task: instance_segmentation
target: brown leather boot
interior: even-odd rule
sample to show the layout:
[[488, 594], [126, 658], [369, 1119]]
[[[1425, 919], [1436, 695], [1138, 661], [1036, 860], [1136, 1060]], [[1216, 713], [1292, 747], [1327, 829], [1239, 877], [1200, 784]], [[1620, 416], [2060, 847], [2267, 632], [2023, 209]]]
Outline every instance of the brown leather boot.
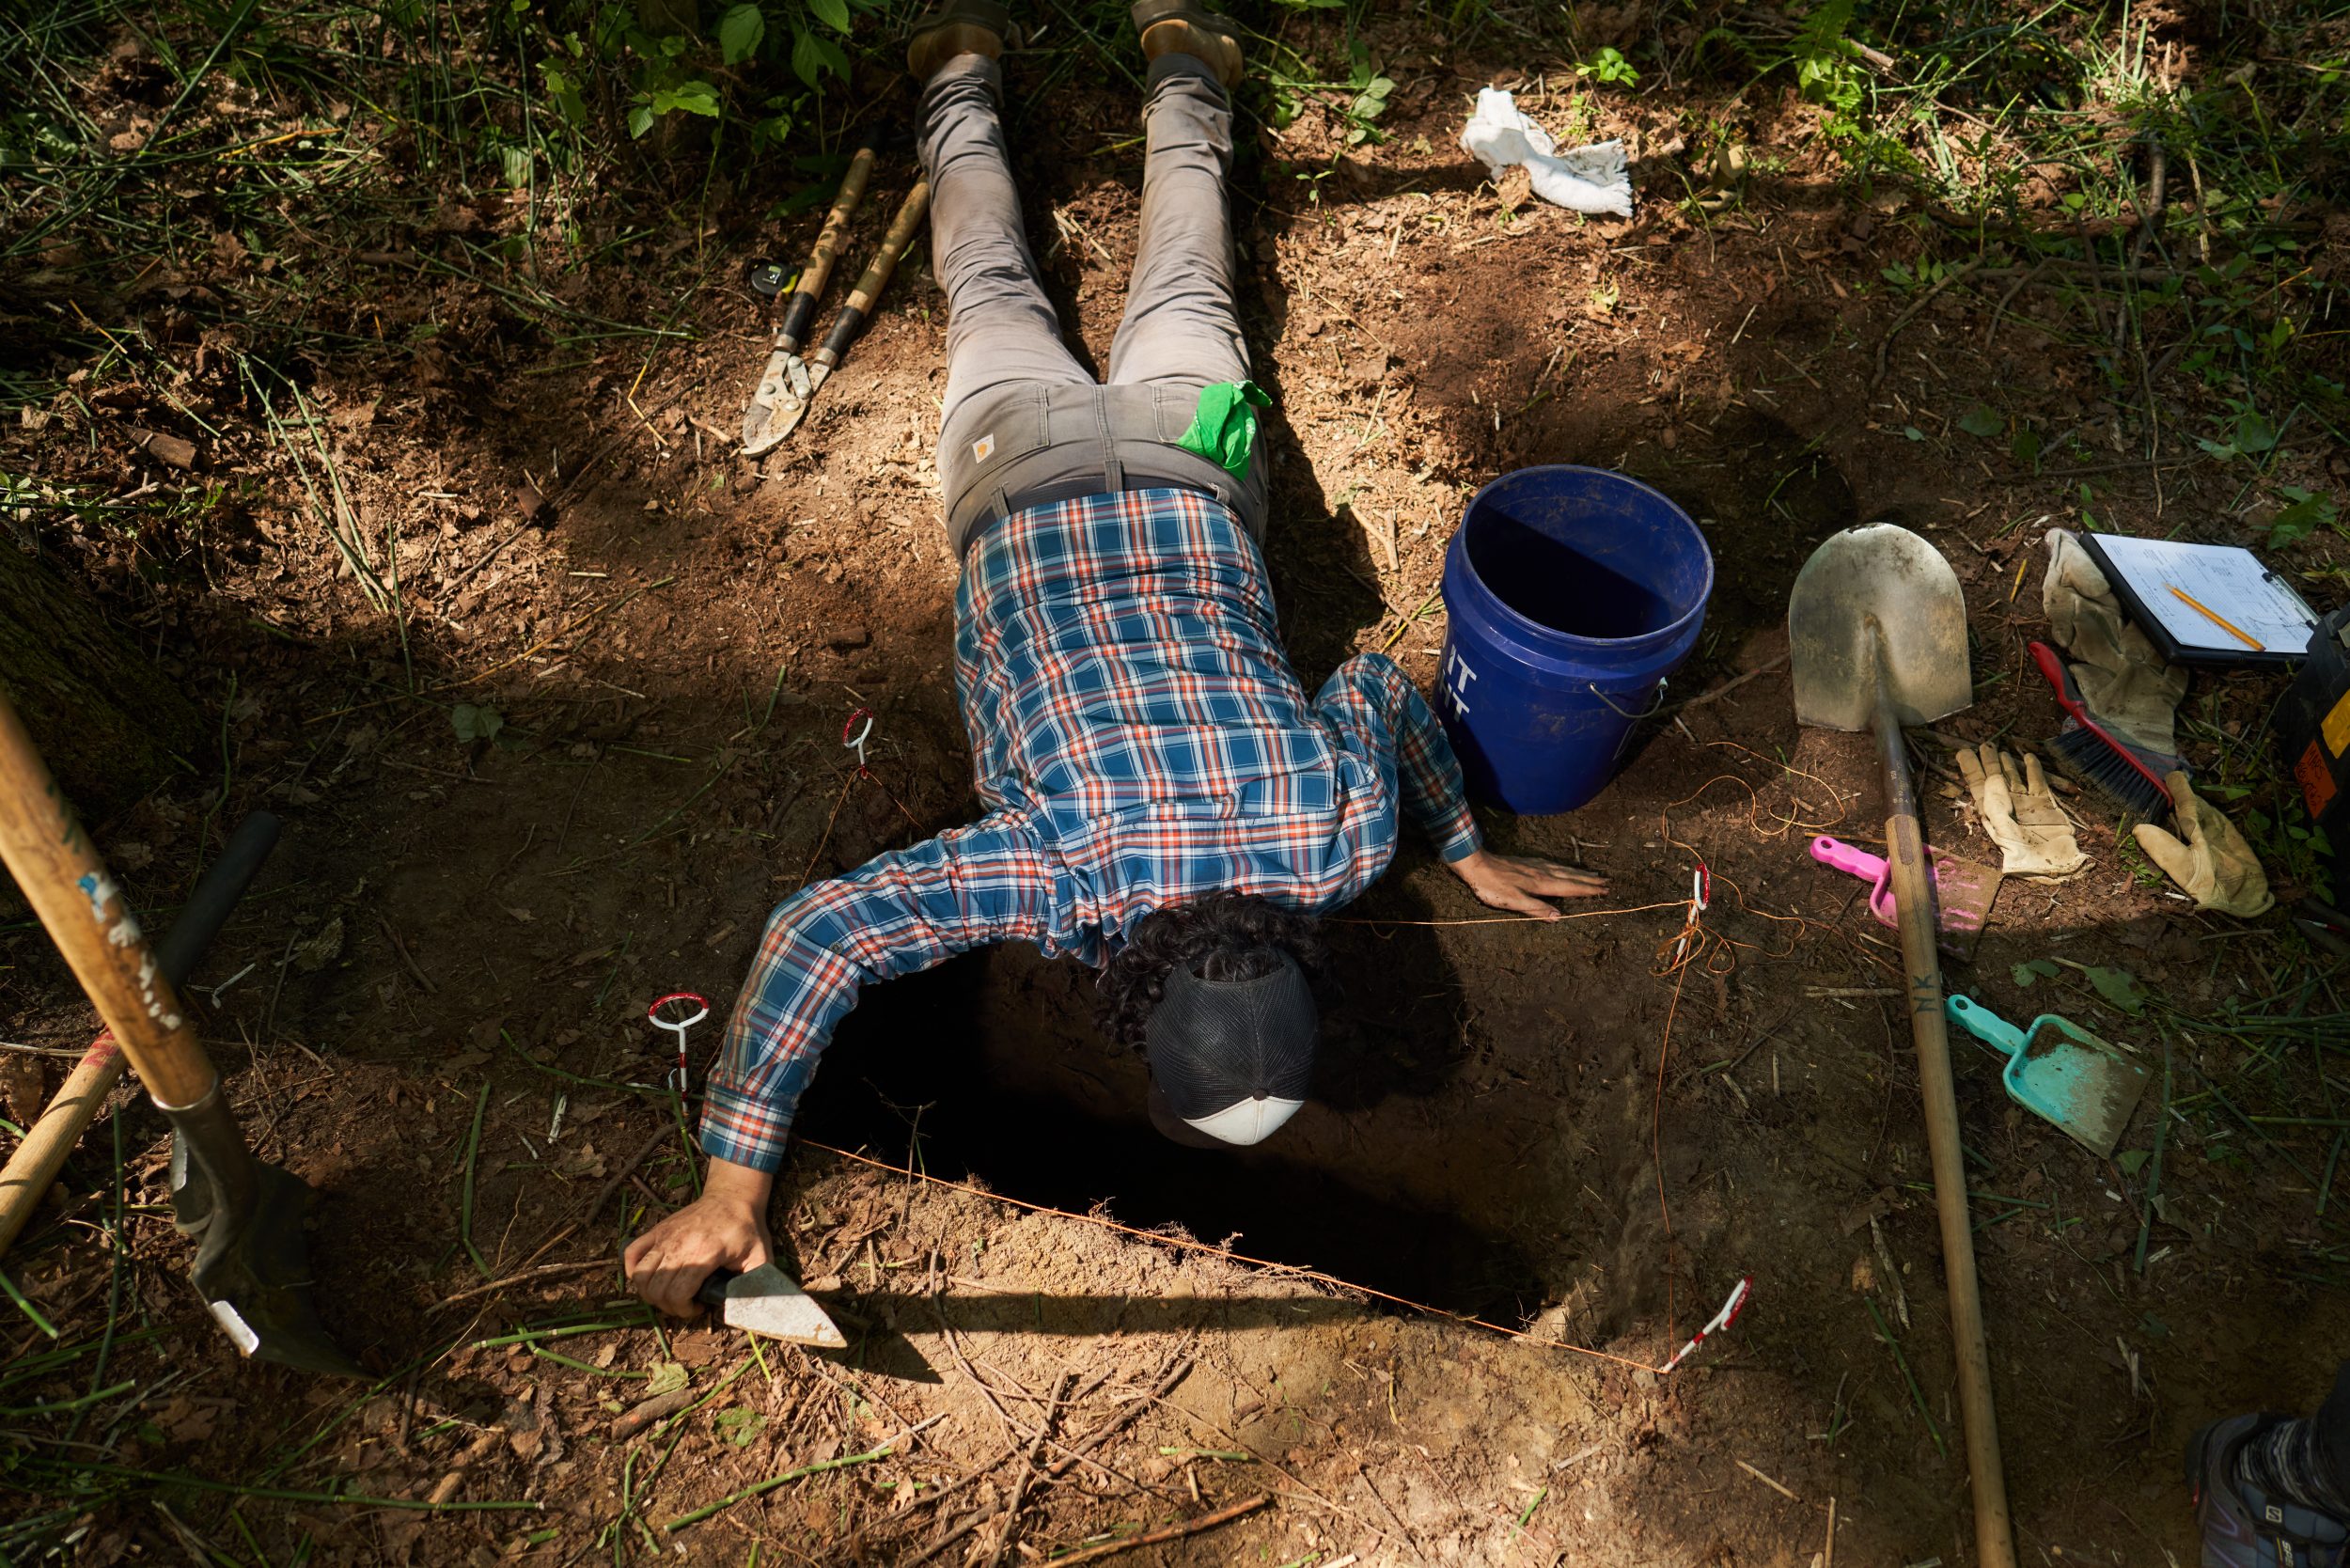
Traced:
[[1195, 0], [1136, 0], [1129, 12], [1139, 35], [1146, 63], [1170, 53], [1184, 53], [1208, 64], [1228, 90], [1236, 86], [1245, 72], [1245, 62], [1239, 39], [1240, 28], [1234, 19], [1211, 11]]
[[918, 17], [909, 37], [907, 57], [909, 71], [919, 81], [927, 81], [941, 66], [961, 55], [977, 54], [992, 59], [1000, 58], [1011, 31], [1010, 8], [998, 0], [946, 0]]

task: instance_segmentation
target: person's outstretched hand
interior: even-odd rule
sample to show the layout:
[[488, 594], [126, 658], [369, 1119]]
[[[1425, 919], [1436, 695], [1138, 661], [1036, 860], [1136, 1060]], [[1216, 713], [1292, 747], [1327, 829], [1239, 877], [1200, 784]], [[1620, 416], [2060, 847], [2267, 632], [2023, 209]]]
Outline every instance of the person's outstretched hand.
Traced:
[[1482, 904], [1546, 919], [1559, 918], [1559, 913], [1545, 899], [1592, 897], [1606, 892], [1607, 884], [1603, 876], [1536, 858], [1502, 855], [1480, 849], [1449, 864]]
[[711, 1162], [702, 1196], [635, 1238], [624, 1251], [623, 1264], [632, 1291], [660, 1310], [680, 1317], [697, 1317], [702, 1309], [695, 1301], [696, 1293], [713, 1271], [721, 1267], [745, 1273], [771, 1262], [772, 1247], [765, 1213], [774, 1177], [768, 1173], [713, 1157]]

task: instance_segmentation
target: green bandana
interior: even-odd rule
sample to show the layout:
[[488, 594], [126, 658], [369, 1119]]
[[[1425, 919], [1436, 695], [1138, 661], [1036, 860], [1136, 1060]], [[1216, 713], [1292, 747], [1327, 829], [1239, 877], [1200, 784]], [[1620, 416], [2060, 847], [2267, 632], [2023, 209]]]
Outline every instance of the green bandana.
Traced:
[[1270, 397], [1251, 381], [1217, 383], [1202, 388], [1192, 423], [1175, 445], [1218, 463], [1236, 478], [1245, 477], [1258, 434], [1258, 410], [1273, 406]]

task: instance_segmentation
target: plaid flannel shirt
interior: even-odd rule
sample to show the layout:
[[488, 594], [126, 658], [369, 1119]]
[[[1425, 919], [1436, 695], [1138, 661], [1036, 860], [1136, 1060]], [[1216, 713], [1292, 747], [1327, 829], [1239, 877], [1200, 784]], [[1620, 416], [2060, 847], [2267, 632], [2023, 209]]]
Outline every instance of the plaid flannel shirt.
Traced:
[[769, 1171], [780, 1166], [791, 1119], [823, 1047], [865, 983], [919, 971], [971, 948], [1018, 939], [1102, 965], [1133, 925], [1153, 910], [1227, 888], [1311, 912], [1344, 904], [1388, 867], [1406, 816], [1452, 861], [1480, 846], [1454, 756], [1429, 706], [1391, 660], [1363, 654], [1340, 666], [1310, 703], [1281, 650], [1265, 568], [1257, 545], [1227, 508], [1198, 493], [1167, 489], [1099, 495], [1029, 509], [994, 526], [973, 545], [958, 592], [956, 671], [985, 817], [803, 889], [773, 912], [708, 1088], [700, 1137], [707, 1153]]

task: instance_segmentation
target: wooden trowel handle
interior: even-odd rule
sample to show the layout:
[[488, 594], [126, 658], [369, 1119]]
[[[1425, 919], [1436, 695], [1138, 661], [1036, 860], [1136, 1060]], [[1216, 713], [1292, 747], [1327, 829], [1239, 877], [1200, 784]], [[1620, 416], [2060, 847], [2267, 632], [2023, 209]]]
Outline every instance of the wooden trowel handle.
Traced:
[[1933, 874], [1922, 838], [1902, 727], [1881, 676], [1874, 721], [1888, 797], [1887, 855], [1908, 985], [1911, 1027], [1917, 1054], [1934, 1178], [1974, 1512], [1977, 1560], [1981, 1568], [2016, 1568], [1990, 1374], [1990, 1367], [1974, 1250], [1936, 935], [1936, 903]]
[[212, 1091], [216, 1078], [185, 1012], [114, 881], [96, 854], [8, 698], [0, 693], [0, 856], [156, 1103], [167, 1110], [194, 1106]]

